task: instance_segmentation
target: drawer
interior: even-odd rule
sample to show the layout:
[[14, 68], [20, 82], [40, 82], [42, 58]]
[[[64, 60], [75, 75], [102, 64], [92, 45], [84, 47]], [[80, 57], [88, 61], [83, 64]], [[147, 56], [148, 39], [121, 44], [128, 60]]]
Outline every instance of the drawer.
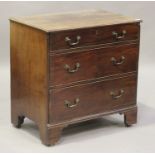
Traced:
[[50, 120], [51, 123], [64, 121], [73, 119], [90, 115], [105, 112], [111, 111], [127, 107], [135, 104], [136, 102], [136, 91], [137, 79], [135, 75], [130, 76], [117, 79], [111, 79], [103, 81], [80, 85], [68, 88], [54, 89], [50, 91], [50, 106], [49, 110]]
[[130, 40], [134, 40], [139, 39], [139, 24], [135, 23], [134, 24], [130, 24], [116, 25], [108, 26], [93, 28], [89, 28], [73, 30], [62, 31], [54, 32], [50, 34], [50, 47], [51, 51], [58, 50], [74, 48], [86, 46], [91, 45], [104, 44], [108, 43], [112, 43]]
[[75, 53], [71, 53], [51, 56], [50, 59], [50, 85], [54, 86], [55, 85], [60, 85], [72, 83], [84, 80], [90, 80], [101, 77], [124, 73], [132, 72], [137, 70], [138, 56], [138, 48], [139, 48], [138, 44], [129, 44], [131, 45], [114, 46], [107, 48], [103, 48], [95, 49], [87, 51], [83, 51]]

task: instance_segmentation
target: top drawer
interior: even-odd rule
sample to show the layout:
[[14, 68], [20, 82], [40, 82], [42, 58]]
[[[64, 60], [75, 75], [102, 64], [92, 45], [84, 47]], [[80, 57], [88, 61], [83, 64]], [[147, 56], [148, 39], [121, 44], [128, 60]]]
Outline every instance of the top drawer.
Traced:
[[118, 42], [134, 40], [139, 39], [139, 23], [134, 23], [132, 24], [126, 24], [107, 26], [102, 27], [90, 28], [80, 29], [63, 31], [53, 32], [50, 35], [50, 50], [52, 51], [65, 49], [69, 49], [91, 45], [103, 44], [110, 43], [114, 43]]

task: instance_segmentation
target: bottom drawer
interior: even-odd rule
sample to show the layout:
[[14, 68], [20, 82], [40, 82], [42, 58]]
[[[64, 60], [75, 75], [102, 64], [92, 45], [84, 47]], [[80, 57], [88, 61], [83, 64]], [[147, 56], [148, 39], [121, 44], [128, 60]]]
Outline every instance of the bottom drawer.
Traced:
[[136, 76], [131, 76], [108, 80], [86, 84], [82, 84], [77, 86], [65, 88], [57, 89], [52, 89], [50, 92], [50, 100], [49, 115], [49, 119], [50, 123], [65, 121], [81, 117], [104, 112], [107, 112], [112, 110], [116, 110], [120, 108], [124, 108], [128, 106], [136, 104], [136, 92], [137, 80]]

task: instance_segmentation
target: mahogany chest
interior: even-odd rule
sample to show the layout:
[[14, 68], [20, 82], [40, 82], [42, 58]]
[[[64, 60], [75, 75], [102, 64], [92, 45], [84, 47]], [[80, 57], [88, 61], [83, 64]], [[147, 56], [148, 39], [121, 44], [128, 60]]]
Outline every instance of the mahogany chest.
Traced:
[[137, 90], [138, 65], [140, 32], [140, 24], [141, 20], [128, 17], [101, 10], [98, 11], [82, 12], [58, 14], [49, 14], [26, 17], [16, 17], [10, 19], [11, 69], [11, 120], [14, 125], [19, 128], [26, 117], [34, 121], [38, 126], [42, 142], [47, 145], [55, 144], [58, 140], [64, 127], [74, 123], [85, 121], [108, 115], [115, 113], [119, 113], [124, 115], [124, 122], [127, 127], [137, 122], [137, 106], [136, 102]]

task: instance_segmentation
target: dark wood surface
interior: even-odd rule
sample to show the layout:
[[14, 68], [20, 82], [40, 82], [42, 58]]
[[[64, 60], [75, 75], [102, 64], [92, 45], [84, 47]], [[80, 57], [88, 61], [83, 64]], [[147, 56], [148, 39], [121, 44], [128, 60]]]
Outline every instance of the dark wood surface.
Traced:
[[[106, 47], [95, 49], [74, 53], [63, 54], [59, 55], [55, 55], [50, 57], [50, 84], [51, 86], [60, 85], [66, 85], [71, 83], [80, 81], [84, 80], [93, 79], [101, 77], [130, 72], [137, 71], [138, 56], [139, 50], [139, 45], [137, 44], [131, 44], [127, 45], [121, 45], [113, 46], [105, 48]], [[76, 72], [72, 73], [68, 72], [68, 70], [64, 67], [67, 63], [71, 69], [72, 70], [76, 68], [76, 67], [77, 62], [78, 64], [79, 62], [80, 66]], [[124, 63], [116, 65], [111, 59], [114, 57], [118, 63], [122, 61]], [[122, 60], [122, 55], [126, 59]]]
[[133, 125], [131, 124], [136, 124], [137, 122], [137, 107], [136, 107], [132, 110], [126, 111], [124, 114], [124, 122], [127, 127]]
[[[50, 35], [50, 46], [51, 51], [56, 50], [73, 48], [82, 47], [90, 45], [103, 44], [114, 42], [117, 42], [129, 40], [134, 40], [139, 39], [139, 23], [134, 23], [136, 24], [124, 24], [112, 26], [108, 26], [93, 28], [89, 29], [69, 30], [56, 32], [52, 32]], [[66, 41], [65, 40], [66, 36], [70, 38], [72, 43], [78, 42], [77, 41], [77, 36], [80, 36], [81, 38], [78, 44], [74, 46], [72, 46]], [[122, 36], [123, 29], [124, 31], [125, 29], [126, 33], [123, 38], [117, 39], [115, 35], [113, 35], [113, 32], [117, 32], [118, 34], [118, 36]]]
[[45, 137], [41, 135], [46, 130], [46, 125], [48, 121], [48, 94], [47, 83], [48, 79], [47, 74], [47, 68], [48, 64], [47, 53], [48, 48], [47, 43], [47, 37], [46, 33], [37, 30], [11, 21], [10, 29], [11, 35], [11, 120], [14, 125], [18, 127], [22, 122], [20, 121], [20, 117], [24, 116], [36, 122], [39, 127], [40, 131], [42, 140], [45, 141]]
[[[91, 83], [80, 85], [75, 86], [70, 88], [65, 89], [67, 88], [55, 89], [50, 91], [50, 106], [49, 110], [50, 118], [50, 123], [54, 123], [62, 121], [64, 121], [76, 118], [103, 112], [121, 108], [133, 105], [137, 104], [136, 103], [136, 83], [137, 79], [136, 76], [127, 76], [127, 77], [110, 80], [111, 79], [108, 80]], [[68, 107], [65, 103], [66, 100], [70, 102], [70, 106], [75, 105], [74, 107]], [[124, 93], [120, 94], [120, 90], [124, 90]], [[75, 103], [76, 99], [80, 99], [78, 103]], [[116, 99], [114, 97], [118, 96], [121, 95], [121, 97]], [[113, 92], [114, 96], [109, 93]]]
[[[137, 122], [137, 84], [138, 64], [139, 50], [140, 28], [139, 22], [120, 17], [115, 19], [110, 13], [110, 21], [108, 21], [107, 14], [103, 25], [97, 26], [93, 23], [93, 27], [85, 26], [76, 28], [74, 27], [66, 29], [62, 26], [58, 27], [57, 31], [49, 27], [51, 21], [45, 19], [50, 22], [39, 26], [42, 21], [43, 16], [39, 22], [40, 17], [35, 18], [37, 22], [33, 23], [31, 18], [25, 22], [21, 19], [15, 20], [11, 19], [10, 30], [11, 37], [10, 41], [11, 55], [11, 118], [12, 124], [19, 128], [24, 122], [24, 118], [26, 117], [32, 120], [38, 125], [42, 142], [47, 145], [55, 144], [60, 137], [64, 127], [65, 127], [71, 124], [96, 118], [116, 113], [124, 114], [124, 122], [127, 127]], [[72, 40], [65, 41], [66, 36], [67, 37]], [[77, 35], [81, 37], [79, 40], [76, 40]], [[117, 35], [112, 35], [113, 32], [118, 33]], [[51, 18], [45, 16], [49, 19], [53, 19], [53, 15]], [[43, 30], [40, 26], [45, 26]], [[68, 45], [74, 43], [78, 45]], [[111, 20], [112, 24], [108, 24]], [[67, 26], [72, 27], [72, 24]], [[123, 34], [124, 29], [126, 33]]]

